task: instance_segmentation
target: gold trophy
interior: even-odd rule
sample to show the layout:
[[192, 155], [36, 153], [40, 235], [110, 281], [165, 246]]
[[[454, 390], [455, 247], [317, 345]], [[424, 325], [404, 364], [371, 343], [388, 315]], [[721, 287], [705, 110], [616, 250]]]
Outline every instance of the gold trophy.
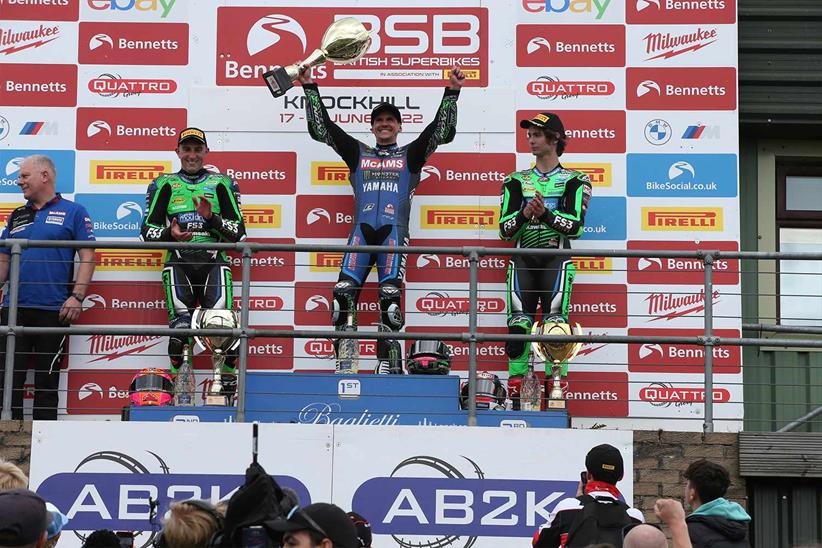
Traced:
[[[205, 397], [205, 405], [213, 405], [226, 406], [232, 404], [222, 392], [222, 369], [226, 359], [226, 353], [236, 350], [239, 346], [240, 340], [229, 335], [225, 336], [205, 336], [195, 335], [194, 338], [197, 343], [212, 352], [213, 376], [211, 387]], [[191, 324], [193, 329], [237, 329], [240, 323], [236, 311], [225, 309], [206, 309], [198, 307], [193, 313]]]
[[263, 74], [264, 81], [275, 98], [283, 95], [292, 87], [294, 82], [303, 71], [307, 68], [319, 65], [328, 60], [338, 64], [352, 63], [361, 57], [367, 50], [371, 43], [371, 37], [361, 22], [352, 17], [346, 17], [338, 20], [328, 27], [323, 36], [320, 48], [316, 49], [304, 60], [296, 64], [283, 67], [279, 66]]
[[[562, 363], [571, 361], [577, 354], [582, 346], [581, 342], [564, 342], [532, 341], [532, 347], [536, 355], [547, 364], [551, 361], [551, 388], [548, 396], [547, 409], [566, 409], [566, 403], [560, 383], [562, 372]], [[560, 336], [575, 335], [583, 335], [582, 330], [579, 324], [575, 324], [576, 333], [572, 326], [566, 323], [550, 322], [542, 323], [536, 322], [532, 328], [532, 335], [556, 335]]]

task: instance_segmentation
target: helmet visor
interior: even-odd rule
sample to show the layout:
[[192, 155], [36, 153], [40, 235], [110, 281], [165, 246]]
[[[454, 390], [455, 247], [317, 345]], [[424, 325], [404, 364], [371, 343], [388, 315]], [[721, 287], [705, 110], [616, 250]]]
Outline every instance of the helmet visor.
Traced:
[[137, 377], [133, 381], [130, 388], [131, 392], [138, 392], [159, 391], [173, 394], [173, 385], [170, 379], [158, 374], [148, 374]]

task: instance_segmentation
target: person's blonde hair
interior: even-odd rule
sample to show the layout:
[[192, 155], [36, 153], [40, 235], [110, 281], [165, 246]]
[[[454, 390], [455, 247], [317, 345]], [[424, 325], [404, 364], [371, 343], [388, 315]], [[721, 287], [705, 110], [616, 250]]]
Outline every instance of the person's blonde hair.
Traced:
[[28, 478], [26, 475], [16, 464], [0, 459], [0, 491], [5, 491], [15, 489], [24, 489], [28, 487]]
[[166, 546], [177, 548], [202, 548], [207, 547], [210, 540], [218, 528], [219, 524], [216, 518], [210, 513], [195, 505], [183, 501], [170, 505], [169, 515], [162, 530], [162, 534]]

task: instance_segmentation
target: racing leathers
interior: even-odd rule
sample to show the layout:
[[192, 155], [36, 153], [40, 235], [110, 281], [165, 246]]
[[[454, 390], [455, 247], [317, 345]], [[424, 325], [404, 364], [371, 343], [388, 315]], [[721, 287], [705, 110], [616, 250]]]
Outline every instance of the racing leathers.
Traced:
[[[354, 197], [354, 221], [347, 245], [408, 246], [410, 206], [414, 191], [419, 183], [422, 167], [439, 145], [451, 142], [456, 132], [458, 90], [446, 89], [434, 119], [413, 142], [401, 147], [396, 144], [369, 146], [350, 136], [331, 120], [324, 106], [316, 84], [304, 84], [308, 130], [313, 139], [331, 146], [341, 157], [349, 168]], [[336, 330], [344, 330], [350, 314], [356, 327], [356, 311], [361, 289], [373, 265], [377, 266], [379, 288], [380, 330], [398, 332], [404, 324], [400, 292], [405, 272], [405, 254], [391, 252], [375, 254], [347, 252], [343, 258], [338, 281], [333, 291], [332, 321]], [[402, 373], [401, 351], [397, 340], [380, 339], [377, 344], [378, 372]]]
[[[570, 240], [582, 237], [585, 213], [593, 191], [588, 176], [581, 172], [565, 168], [559, 165], [548, 173], [541, 173], [536, 167], [511, 174], [503, 181], [499, 227], [501, 239], [516, 240], [518, 248], [549, 249], [570, 248]], [[507, 323], [510, 334], [529, 334], [534, 323], [538, 305], [541, 301], [543, 321], [567, 322], [575, 268], [570, 257], [513, 256], [509, 262], [507, 277]], [[509, 393], [515, 402], [518, 395], [519, 382], [528, 369], [530, 345], [524, 342], [510, 342], [505, 345], [509, 363]], [[543, 195], [545, 210], [538, 219], [527, 219], [522, 210], [538, 191]], [[563, 374], [567, 374], [567, 364], [563, 364]]]
[[[182, 170], [173, 174], [163, 174], [149, 184], [146, 195], [146, 210], [141, 229], [141, 240], [168, 242], [175, 241], [171, 233], [171, 222], [175, 218], [181, 231], [193, 233], [191, 243], [237, 242], [245, 239], [246, 231], [241, 211], [239, 186], [229, 177], [202, 169], [193, 175]], [[224, 252], [205, 250], [181, 249], [167, 251], [162, 279], [171, 328], [187, 329], [191, 327], [191, 315], [198, 303], [203, 308], [233, 309], [233, 295], [232, 276], [229, 259]], [[191, 342], [180, 336], [170, 336], [168, 350], [172, 371], [174, 374], [182, 363], [184, 344]], [[228, 353], [224, 367], [224, 393], [230, 395], [236, 385], [236, 377], [233, 377], [236, 354]], [[208, 200], [212, 206], [212, 216], [207, 220], [198, 214], [192, 197]]]

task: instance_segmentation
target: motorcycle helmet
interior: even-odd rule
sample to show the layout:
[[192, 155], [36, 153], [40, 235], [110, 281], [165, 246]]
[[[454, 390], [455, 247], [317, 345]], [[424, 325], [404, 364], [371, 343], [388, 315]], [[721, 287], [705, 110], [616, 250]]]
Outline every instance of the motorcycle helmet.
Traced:
[[450, 373], [451, 359], [451, 354], [447, 345], [441, 341], [425, 340], [419, 340], [412, 343], [409, 347], [406, 360], [406, 367], [409, 374], [435, 374], [446, 375]]
[[154, 406], [169, 405], [173, 398], [174, 391], [173, 382], [171, 376], [164, 370], [156, 368], [145, 368], [136, 373], [131, 382], [129, 390], [132, 405], [139, 406]]
[[[504, 409], [505, 401], [507, 396], [505, 388], [497, 375], [485, 371], [477, 373], [476, 404], [477, 409], [492, 409], [490, 410]], [[463, 409], [468, 409], [468, 402], [469, 386], [467, 380], [462, 383], [460, 395], [460, 402]]]

